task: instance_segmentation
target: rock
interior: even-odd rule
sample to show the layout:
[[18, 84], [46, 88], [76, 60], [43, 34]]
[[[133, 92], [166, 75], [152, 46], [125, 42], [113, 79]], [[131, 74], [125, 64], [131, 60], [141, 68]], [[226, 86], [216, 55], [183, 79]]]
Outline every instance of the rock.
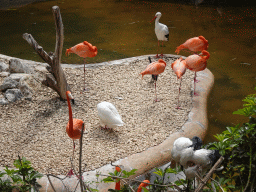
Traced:
[[30, 74], [34, 73], [34, 69], [32, 67], [25, 63], [22, 63], [20, 60], [16, 59], [10, 59], [9, 64], [10, 72], [13, 73], [26, 73]]
[[9, 69], [8, 65], [2, 62], [0, 62], [0, 72], [4, 72], [8, 71], [8, 67]]
[[18, 86], [18, 82], [9, 77], [8, 77], [6, 78], [5, 78], [3, 83], [0, 87], [0, 91], [4, 91], [8, 89], [16, 88]]
[[10, 76], [10, 78], [14, 79], [16, 81], [20, 81], [21, 78], [25, 78], [23, 79], [30, 78], [28, 77], [32, 75], [29, 74], [23, 73], [12, 73]]
[[7, 100], [4, 98], [0, 98], [0, 105], [5, 105], [9, 103], [8, 100]]
[[0, 77], [7, 77], [11, 74], [8, 72], [3, 71], [5, 72], [0, 72]]
[[4, 105], [9, 103], [8, 100], [7, 101], [4, 97], [3, 98], [1, 94], [0, 97], [0, 105]]
[[5, 98], [10, 102], [15, 102], [17, 100], [21, 99], [23, 96], [20, 89], [8, 89], [5, 93]]
[[42, 85], [36, 81], [32, 75], [27, 75], [29, 76], [26, 76], [20, 79], [19, 84], [18, 86], [25, 98], [25, 99], [30, 100], [32, 100], [32, 96], [34, 93], [34, 89], [35, 91], [36, 87], [40, 87]]

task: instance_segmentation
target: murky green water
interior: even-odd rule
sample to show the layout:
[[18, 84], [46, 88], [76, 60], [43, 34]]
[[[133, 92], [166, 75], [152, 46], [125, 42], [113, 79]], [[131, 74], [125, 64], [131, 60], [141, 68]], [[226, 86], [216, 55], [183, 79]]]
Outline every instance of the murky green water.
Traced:
[[[237, 115], [232, 115], [232, 112], [242, 107], [242, 99], [248, 94], [256, 92], [253, 89], [256, 85], [255, 44], [256, 40], [255, 21], [255, 7], [224, 7], [221, 11], [214, 6], [200, 5], [197, 9], [194, 5], [173, 3], [161, 3], [157, 1], [109, 0], [60, 0], [56, 1], [48, 1], [30, 4], [23, 7], [2, 11], [0, 9], [0, 53], [25, 59], [41, 61], [39, 57], [22, 37], [22, 33], [30, 33], [47, 52], [54, 51], [55, 43], [55, 27], [51, 7], [55, 5], [59, 6], [61, 11], [64, 27], [65, 38], [63, 51], [62, 63], [83, 63], [82, 59], [75, 55], [67, 57], [63, 53], [68, 48], [85, 40], [97, 46], [99, 51], [96, 57], [87, 59], [87, 63], [94, 63], [142, 55], [156, 53], [157, 45], [157, 41], [154, 32], [154, 23], [149, 23], [157, 11], [163, 12], [160, 21], [168, 26], [170, 31], [170, 40], [164, 48], [164, 53], [174, 54], [175, 48], [189, 38], [196, 36], [203, 35], [209, 42], [209, 51], [211, 55], [207, 67], [211, 70], [215, 77], [215, 84], [209, 98], [208, 105], [209, 131], [206, 140], [211, 141], [215, 138], [211, 135], [221, 132], [227, 126], [231, 126], [248, 120]], [[188, 56], [188, 52], [181, 52], [186, 56]]]

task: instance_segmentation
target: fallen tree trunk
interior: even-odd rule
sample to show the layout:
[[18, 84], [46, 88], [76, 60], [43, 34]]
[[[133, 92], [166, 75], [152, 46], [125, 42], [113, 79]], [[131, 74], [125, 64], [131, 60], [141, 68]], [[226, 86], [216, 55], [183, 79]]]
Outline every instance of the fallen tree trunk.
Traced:
[[55, 21], [56, 31], [56, 41], [55, 52], [53, 53], [46, 53], [43, 49], [36, 41], [31, 34], [25, 33], [23, 34], [23, 38], [30, 44], [37, 53], [45, 62], [49, 64], [48, 68], [46, 69], [50, 72], [46, 74], [46, 79], [42, 81], [42, 85], [43, 84], [51, 88], [58, 93], [61, 99], [66, 99], [66, 91], [71, 91], [66, 79], [64, 72], [61, 66], [61, 57], [62, 53], [64, 36], [62, 19], [61, 17], [60, 10], [58, 6], [53, 6], [52, 8]]

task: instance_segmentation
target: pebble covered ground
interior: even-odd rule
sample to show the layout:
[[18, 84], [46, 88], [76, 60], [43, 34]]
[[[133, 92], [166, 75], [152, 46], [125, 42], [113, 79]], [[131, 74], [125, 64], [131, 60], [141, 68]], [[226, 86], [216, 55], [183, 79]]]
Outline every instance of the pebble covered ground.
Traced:
[[[73, 113], [73, 118], [82, 119], [85, 123], [85, 130], [83, 138], [83, 165], [87, 164], [84, 171], [92, 170], [114, 161], [142, 151], [159, 144], [164, 140], [172, 133], [179, 130], [188, 118], [188, 114], [192, 107], [192, 103], [191, 92], [194, 73], [188, 70], [183, 77], [180, 98], [180, 102], [182, 109], [174, 109], [177, 103], [178, 89], [180, 84], [171, 68], [171, 63], [176, 59], [169, 57], [163, 57], [167, 64], [165, 72], [159, 75], [157, 83], [157, 95], [161, 102], [154, 102], [155, 94], [154, 83], [151, 82], [151, 75], [145, 75], [143, 79], [139, 73], [143, 71], [149, 63], [148, 59], [138, 60], [127, 64], [107, 66], [86, 69], [86, 86], [90, 90], [83, 93], [83, 68], [78, 68], [74, 69], [68, 68], [64, 69], [67, 79], [72, 91], [72, 94], [75, 98], [75, 103], [72, 107]], [[49, 88], [38, 83], [31, 102], [23, 99], [14, 103], [0, 106], [0, 146], [1, 150], [0, 157], [0, 166], [5, 166], [13, 167], [13, 161], [18, 158], [18, 154], [25, 157], [31, 162], [33, 167], [41, 173], [66, 174], [70, 168], [70, 159], [72, 156], [73, 145], [71, 140], [66, 133], [66, 126], [69, 119], [67, 102], [60, 100], [57, 94]], [[112, 131], [101, 129], [96, 107], [98, 103], [103, 101], [108, 101], [115, 105], [125, 124], [124, 126], [116, 128]], [[79, 148], [79, 142], [77, 139], [76, 143], [75, 158], [74, 162], [76, 169], [78, 166]], [[3, 78], [0, 78], [0, 82], [3, 82]]]

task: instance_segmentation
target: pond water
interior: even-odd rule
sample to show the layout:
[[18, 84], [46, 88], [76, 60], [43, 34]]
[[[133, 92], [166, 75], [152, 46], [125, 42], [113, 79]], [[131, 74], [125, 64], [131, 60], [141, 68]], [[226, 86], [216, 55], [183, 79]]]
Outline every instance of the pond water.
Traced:
[[[202, 35], [209, 41], [209, 51], [211, 55], [207, 66], [215, 76], [215, 83], [208, 101], [209, 130], [205, 142], [214, 141], [213, 135], [224, 130], [226, 126], [232, 126], [246, 121], [248, 119], [238, 115], [232, 115], [232, 112], [242, 107], [242, 100], [246, 95], [256, 92], [252, 89], [256, 86], [255, 46], [256, 45], [255, 6], [228, 6], [227, 2], [223, 6], [208, 5], [204, 2], [197, 7], [187, 2], [173, 3], [166, 3], [159, 1], [148, 0], [142, 1], [122, 0], [59, 0], [57, 1], [46, 1], [34, 3], [21, 7], [10, 8], [0, 11], [0, 53], [11, 56], [38, 61], [42, 61], [39, 57], [22, 37], [22, 33], [30, 33], [47, 52], [54, 51], [55, 45], [55, 27], [51, 7], [57, 4], [60, 8], [64, 27], [65, 38], [63, 50], [62, 63], [82, 63], [83, 59], [75, 55], [65, 56], [65, 50], [70, 47], [85, 40], [98, 47], [98, 55], [94, 58], [88, 58], [87, 63], [95, 63], [148, 54], [155, 54], [157, 49], [157, 40], [154, 31], [154, 23], [150, 23], [156, 12], [160, 11], [162, 15], [160, 22], [165, 24], [169, 27], [170, 35], [170, 40], [165, 44], [164, 53], [173, 54], [177, 46], [183, 43], [186, 39], [197, 36]], [[184, 56], [188, 56], [189, 52], [181, 52]]]

